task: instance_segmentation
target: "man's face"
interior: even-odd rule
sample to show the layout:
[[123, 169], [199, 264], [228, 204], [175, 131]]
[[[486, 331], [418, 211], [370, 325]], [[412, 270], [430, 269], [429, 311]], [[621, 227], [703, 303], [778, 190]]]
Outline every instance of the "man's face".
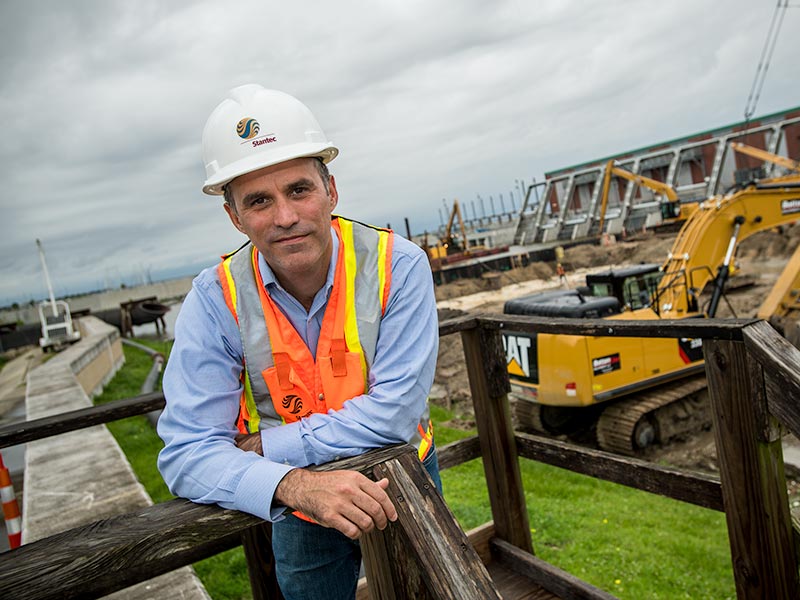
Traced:
[[300, 278], [327, 272], [332, 250], [330, 229], [332, 212], [338, 201], [334, 178], [330, 177], [328, 192], [312, 158], [300, 158], [275, 165], [238, 177], [230, 183], [235, 209], [226, 204], [225, 208], [234, 225], [251, 240], [284, 286], [291, 285]]

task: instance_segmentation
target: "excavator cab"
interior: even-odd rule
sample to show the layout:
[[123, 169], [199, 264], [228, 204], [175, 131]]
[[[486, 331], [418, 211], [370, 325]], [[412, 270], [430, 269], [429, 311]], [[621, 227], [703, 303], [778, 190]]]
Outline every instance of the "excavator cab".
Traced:
[[681, 207], [679, 201], [668, 201], [666, 202], [662, 202], [660, 206], [662, 221], [670, 221], [679, 218], [681, 215]]
[[633, 310], [649, 306], [663, 274], [658, 264], [649, 263], [614, 269], [592, 274], [586, 276], [586, 283], [592, 296], [614, 296], [619, 302], [622, 310]]

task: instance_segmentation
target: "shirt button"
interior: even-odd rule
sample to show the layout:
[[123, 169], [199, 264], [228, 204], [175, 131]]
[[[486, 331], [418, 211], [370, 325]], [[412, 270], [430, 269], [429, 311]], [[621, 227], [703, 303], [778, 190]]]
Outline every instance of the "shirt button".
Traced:
[[324, 400], [324, 394], [320, 393], [318, 396], [318, 398], [320, 401]]

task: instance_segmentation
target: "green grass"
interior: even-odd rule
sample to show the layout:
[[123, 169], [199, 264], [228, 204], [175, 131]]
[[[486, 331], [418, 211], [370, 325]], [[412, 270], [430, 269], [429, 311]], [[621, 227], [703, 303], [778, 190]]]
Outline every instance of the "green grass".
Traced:
[[[534, 549], [539, 557], [623, 599], [734, 598], [735, 594], [724, 514], [671, 500], [523, 459], [520, 461]], [[443, 472], [444, 497], [462, 527], [467, 530], [489, 521], [491, 514], [481, 460], [476, 459]], [[171, 498], [154, 464], [162, 443], [144, 416], [126, 419], [109, 425], [145, 487], [156, 503]], [[237, 548], [193, 565], [214, 600], [240, 600], [252, 597], [242, 548]], [[139, 350], [125, 346], [126, 365], [109, 384], [98, 403], [136, 395], [151, 365], [149, 356]], [[431, 415], [436, 425], [436, 442], [439, 447], [475, 433], [446, 427], [444, 423], [453, 418], [452, 413], [434, 405]], [[143, 341], [166, 354], [165, 346]]]
[[[140, 415], [109, 423], [108, 427], [126, 455], [135, 473], [155, 503], [162, 502], [172, 498], [156, 467], [155, 458], [163, 445], [155, 430], [144, 415]], [[103, 393], [95, 398], [95, 404], [101, 404], [139, 395], [141, 386], [152, 366], [152, 358], [141, 350], [124, 345], [123, 349], [126, 360], [124, 366], [105, 387]], [[167, 356], [170, 347], [168, 343], [137, 340], [141, 344], [151, 347]]]
[[[698, 507], [521, 458], [520, 462], [534, 550], [537, 556], [574, 575], [623, 599], [734, 598], [735, 592], [725, 518], [722, 513]], [[442, 472], [444, 497], [463, 529], [468, 530], [492, 519], [481, 459], [476, 459]], [[473, 435], [476, 431], [459, 431], [440, 426], [436, 430], [437, 445], [441, 446], [454, 440]], [[453, 417], [442, 409], [434, 407], [432, 414], [435, 422], [444, 422]]]

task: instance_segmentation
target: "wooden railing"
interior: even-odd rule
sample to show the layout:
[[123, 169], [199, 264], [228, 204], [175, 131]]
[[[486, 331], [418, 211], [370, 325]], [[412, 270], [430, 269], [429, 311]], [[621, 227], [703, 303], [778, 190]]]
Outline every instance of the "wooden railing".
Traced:
[[[439, 448], [442, 469], [482, 456], [494, 522], [471, 535], [469, 544], [418, 463], [405, 447], [389, 448], [317, 468], [354, 468], [376, 478], [388, 474], [401, 518], [383, 533], [371, 535], [363, 542], [372, 598], [495, 598], [498, 590], [482, 565], [497, 562], [559, 598], [610, 598], [608, 594], [538, 559], [533, 552], [518, 458], [524, 457], [726, 513], [737, 598], [799, 598], [797, 554], [787, 496], [780, 441], [781, 427], [800, 437], [800, 353], [762, 321], [746, 320], [628, 321], [581, 320], [502, 316], [472, 316], [441, 323], [440, 335], [461, 334], [479, 435]], [[673, 469], [513, 431], [508, 400], [509, 385], [500, 331], [505, 327], [530, 333], [703, 339], [720, 471], [720, 478]], [[270, 526], [251, 515], [175, 500], [60, 534], [0, 555], [0, 598], [38, 598], [98, 597], [242, 543], [247, 556], [254, 598], [279, 598], [268, 550]], [[164, 403], [160, 395], [154, 394], [55, 418], [0, 428], [0, 448], [151, 410]], [[423, 530], [417, 515], [432, 513]]]

